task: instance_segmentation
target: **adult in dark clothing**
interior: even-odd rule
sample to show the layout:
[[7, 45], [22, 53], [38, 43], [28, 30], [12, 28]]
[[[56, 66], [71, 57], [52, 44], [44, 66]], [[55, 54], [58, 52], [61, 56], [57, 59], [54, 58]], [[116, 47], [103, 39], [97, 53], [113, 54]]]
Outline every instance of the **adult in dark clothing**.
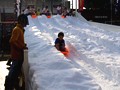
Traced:
[[9, 43], [10, 41], [11, 50], [11, 54], [12, 64], [10, 70], [8, 74], [8, 76], [6, 76], [5, 85], [5, 90], [14, 90], [14, 88], [16, 88], [16, 90], [18, 89], [16, 87], [17, 87], [16, 83], [17, 84], [16, 82], [18, 81], [18, 77], [21, 71], [21, 69], [23, 62], [23, 53], [24, 49], [27, 49], [26, 45], [24, 41], [24, 26], [25, 28], [28, 23], [28, 19], [26, 15], [22, 14], [18, 16], [18, 22], [14, 29], [13, 29], [11, 37]]

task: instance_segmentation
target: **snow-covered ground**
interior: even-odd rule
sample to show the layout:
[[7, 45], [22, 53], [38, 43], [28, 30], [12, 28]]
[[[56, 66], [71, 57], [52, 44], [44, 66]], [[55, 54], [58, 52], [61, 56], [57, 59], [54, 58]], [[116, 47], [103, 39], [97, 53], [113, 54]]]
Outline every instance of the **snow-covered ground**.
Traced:
[[[110, 29], [108, 25], [100, 25], [88, 22], [82, 18], [71, 17], [69, 16], [64, 19], [60, 17], [62, 16], [56, 15], [48, 19], [46, 16], [37, 16], [39, 17], [33, 19], [29, 15], [29, 26], [24, 29], [26, 29], [25, 34], [25, 40], [27, 44], [29, 49], [28, 58], [29, 71], [28, 73], [29, 81], [28, 81], [30, 86], [29, 90], [120, 90], [120, 78], [119, 80], [120, 74], [120, 34], [119, 30], [115, 31], [108, 30], [106, 29]], [[68, 47], [70, 51], [70, 56], [66, 57], [61, 53], [55, 49], [54, 44], [55, 39], [57, 38], [57, 34], [62, 31], [65, 35], [64, 39], [66, 43], [66, 47]]]
[[6, 68], [8, 67], [6, 65], [7, 61], [0, 61], [0, 90], [4, 90], [4, 87], [5, 77], [8, 73], [8, 70]]

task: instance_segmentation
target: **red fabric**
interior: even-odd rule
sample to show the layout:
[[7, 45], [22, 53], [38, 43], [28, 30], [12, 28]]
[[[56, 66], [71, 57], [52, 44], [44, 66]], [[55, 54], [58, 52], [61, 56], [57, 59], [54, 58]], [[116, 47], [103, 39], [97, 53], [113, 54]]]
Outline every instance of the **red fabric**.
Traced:
[[83, 11], [84, 4], [84, 0], [79, 0], [79, 10], [82, 11]]
[[67, 51], [61, 51], [66, 57], [69, 56], [69, 51], [67, 47], [66, 50]]
[[65, 18], [65, 16], [63, 15], [60, 17]]
[[51, 18], [51, 16], [47, 16], [47, 18]]
[[36, 18], [38, 16], [36, 15], [32, 15], [32, 18]]

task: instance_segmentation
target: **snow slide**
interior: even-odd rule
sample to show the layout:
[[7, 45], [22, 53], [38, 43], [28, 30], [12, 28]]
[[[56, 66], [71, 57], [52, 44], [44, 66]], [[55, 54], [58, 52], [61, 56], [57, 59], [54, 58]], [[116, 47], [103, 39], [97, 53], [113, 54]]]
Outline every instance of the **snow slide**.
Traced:
[[[45, 17], [47, 16], [38, 16], [37, 18], [33, 19], [29, 16], [29, 26], [24, 29], [26, 29], [25, 36], [25, 40], [27, 44], [29, 49], [29, 54], [28, 52], [29, 58], [29, 77], [29, 86], [30, 86], [29, 90], [120, 90], [120, 82], [119, 78], [120, 74], [120, 61], [119, 63], [120, 55], [119, 57], [120, 51], [120, 32], [108, 31], [100, 28], [96, 26], [93, 26], [86, 21], [81, 20], [84, 18], [68, 17], [64, 19], [62, 18], [58, 15], [47, 18]], [[70, 49], [70, 56], [68, 57], [64, 57], [64, 55], [55, 49], [54, 45], [54, 41], [57, 37], [57, 34], [61, 31], [65, 33], [65, 37], [64, 38], [66, 42], [66, 46]]]

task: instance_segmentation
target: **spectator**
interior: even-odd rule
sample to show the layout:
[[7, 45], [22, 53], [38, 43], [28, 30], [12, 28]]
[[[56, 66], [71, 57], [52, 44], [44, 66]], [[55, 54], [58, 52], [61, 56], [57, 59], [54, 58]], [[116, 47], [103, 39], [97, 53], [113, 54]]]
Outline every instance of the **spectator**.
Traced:
[[43, 8], [42, 13], [43, 14], [45, 14], [46, 16], [46, 14], [49, 10], [48, 11], [48, 6], [47, 6]]
[[69, 12], [68, 13], [67, 7], [64, 7], [62, 12], [62, 16], [66, 17], [67, 16]]
[[40, 13], [40, 9], [38, 9], [36, 13], [38, 15], [42, 14]]
[[18, 16], [18, 23], [13, 30], [12, 33], [11, 37], [9, 43], [10, 41], [11, 49], [11, 54], [12, 64], [10, 70], [8, 74], [8, 76], [6, 76], [5, 85], [5, 90], [14, 90], [14, 88], [18, 88], [16, 89], [18, 90], [19, 87], [18, 80], [19, 82], [18, 77], [21, 71], [21, 69], [23, 62], [23, 50], [28, 48], [26, 46], [26, 45], [24, 41], [24, 28], [28, 23], [28, 19], [26, 15], [22, 14]]
[[27, 15], [31, 15], [30, 7], [29, 6], [24, 10], [24, 14]]
[[24, 8], [21, 12], [21, 14], [24, 14], [24, 10], [25, 12]]
[[32, 15], [36, 14], [35, 9], [35, 7], [33, 5], [30, 9], [30, 11]]
[[59, 14], [60, 16], [61, 12], [61, 5], [58, 5], [56, 9], [57, 9], [57, 14]]

